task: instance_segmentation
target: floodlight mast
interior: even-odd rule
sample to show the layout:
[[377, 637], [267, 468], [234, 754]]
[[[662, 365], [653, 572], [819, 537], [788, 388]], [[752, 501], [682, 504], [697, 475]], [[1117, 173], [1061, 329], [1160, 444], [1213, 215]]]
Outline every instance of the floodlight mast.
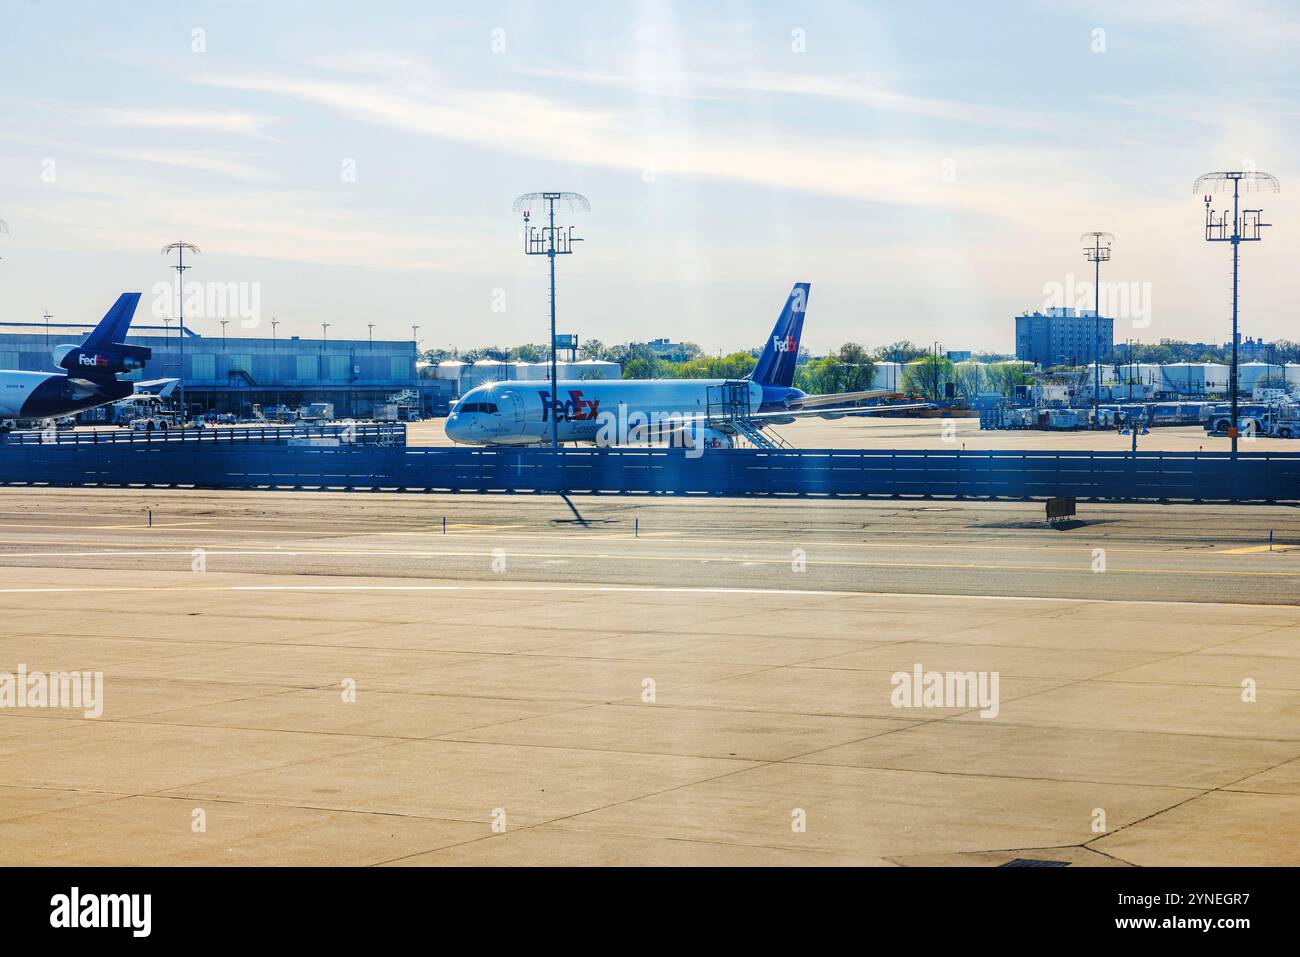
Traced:
[[1094, 292], [1094, 366], [1093, 423], [1096, 428], [1100, 419], [1098, 411], [1100, 388], [1101, 331], [1100, 322], [1100, 285], [1099, 272], [1101, 262], [1110, 260], [1114, 236], [1107, 232], [1096, 231], [1082, 234], [1080, 240], [1091, 240], [1092, 245], [1084, 247], [1085, 260], [1093, 262], [1095, 267]]
[[[1261, 221], [1262, 209], [1240, 209], [1240, 192], [1280, 192], [1280, 183], [1276, 177], [1267, 173], [1251, 171], [1221, 171], [1208, 173], [1198, 177], [1193, 186], [1193, 192], [1203, 194], [1206, 210], [1205, 239], [1209, 242], [1231, 242], [1233, 257], [1231, 366], [1230, 381], [1231, 422], [1229, 428], [1232, 457], [1236, 457], [1238, 449], [1239, 423], [1238, 385], [1239, 381], [1238, 355], [1239, 269], [1240, 243], [1261, 240], [1260, 229], [1270, 225]], [[1213, 197], [1208, 189], [1215, 186], [1226, 186], [1230, 181], [1233, 191], [1233, 204], [1230, 236], [1228, 230], [1227, 210], [1217, 213], [1212, 208]]]
[[175, 268], [178, 274], [177, 287], [177, 301], [179, 317], [178, 333], [179, 355], [179, 373], [180, 379], [178, 387], [181, 410], [181, 424], [184, 425], [188, 419], [188, 410], [185, 399], [184, 366], [184, 336], [185, 332], [183, 311], [184, 293], [183, 272], [192, 267], [184, 264], [184, 255], [187, 250], [196, 255], [202, 251], [194, 244], [182, 241], [169, 244], [160, 251], [165, 256], [175, 252], [179, 258]]
[[[555, 223], [555, 210], [557, 202], [568, 212], [590, 212], [590, 202], [577, 192], [536, 192], [523, 194], [516, 199], [513, 205], [514, 212], [522, 213], [524, 225], [524, 251], [526, 255], [545, 255], [549, 258], [550, 286], [550, 359], [551, 405], [549, 416], [551, 422], [552, 448], [558, 450], [558, 397], [557, 374], [555, 277], [555, 256], [573, 254], [573, 244], [584, 240], [573, 235], [573, 225], [568, 226], [566, 231], [558, 232]], [[533, 209], [545, 204], [549, 224], [540, 228], [531, 225], [530, 220]]]

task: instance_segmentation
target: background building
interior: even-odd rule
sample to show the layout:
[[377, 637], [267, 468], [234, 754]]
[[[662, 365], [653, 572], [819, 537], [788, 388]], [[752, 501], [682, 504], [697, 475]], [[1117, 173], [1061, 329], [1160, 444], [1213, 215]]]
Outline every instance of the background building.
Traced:
[[1113, 338], [1113, 319], [1100, 317], [1100, 357], [1096, 355], [1096, 319], [1090, 314], [1080, 314], [1071, 308], [1053, 308], [1043, 312], [1028, 313], [1015, 318], [1016, 358], [1032, 362], [1043, 368], [1061, 365], [1077, 366], [1111, 361], [1114, 353]]
[[[450, 396], [460, 396], [478, 386], [497, 381], [522, 381], [549, 382], [550, 362], [507, 362], [486, 358], [469, 363], [458, 360], [445, 360], [435, 365], [422, 364], [419, 371], [423, 380], [444, 383]], [[562, 380], [619, 379], [623, 368], [618, 362], [594, 359], [586, 359], [570, 362], [562, 361], [557, 363], [557, 376]]]
[[[312, 402], [333, 402], [336, 416], [366, 418], [391, 395], [404, 390], [419, 389], [423, 413], [429, 413], [450, 395], [446, 385], [416, 377], [416, 342], [376, 340], [202, 336], [187, 328], [183, 340], [175, 327], [134, 326], [126, 342], [150, 348], [153, 354], [143, 369], [120, 378], [135, 380], [181, 377], [190, 413], [227, 412], [250, 418], [253, 404], [299, 406]], [[31, 323], [0, 324], [0, 368], [50, 372], [57, 371], [51, 352], [59, 344], [79, 344], [94, 324], [51, 324]]]

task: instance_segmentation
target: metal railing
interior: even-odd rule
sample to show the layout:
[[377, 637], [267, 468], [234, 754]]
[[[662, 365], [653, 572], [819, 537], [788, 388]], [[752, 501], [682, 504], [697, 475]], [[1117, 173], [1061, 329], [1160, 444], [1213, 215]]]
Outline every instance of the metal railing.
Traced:
[[0, 449], [0, 484], [48, 485], [171, 486], [515, 492], [576, 492], [1042, 499], [1061, 496], [1098, 501], [1236, 502], [1300, 503], [1300, 453], [1206, 453], [1090, 451], [822, 450], [724, 450], [692, 458], [682, 449], [461, 449], [346, 446], [323, 448], [261, 444], [156, 442], [147, 444], [37, 445]]
[[28, 430], [0, 433], [0, 450], [8, 446], [21, 446], [146, 445], [178, 443], [288, 445], [291, 439], [338, 438], [341, 444], [403, 447], [406, 443], [406, 425], [401, 423], [331, 423], [308, 425], [215, 426], [138, 430], [121, 427], [67, 430]]

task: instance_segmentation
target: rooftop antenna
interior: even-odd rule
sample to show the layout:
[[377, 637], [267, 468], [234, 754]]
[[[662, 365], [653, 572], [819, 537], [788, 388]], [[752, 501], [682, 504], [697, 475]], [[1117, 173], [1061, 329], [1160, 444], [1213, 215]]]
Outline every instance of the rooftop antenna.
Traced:
[[188, 408], [185, 401], [184, 382], [184, 327], [183, 304], [184, 300], [183, 281], [183, 271], [192, 267], [184, 265], [184, 255], [187, 250], [196, 255], [202, 251], [195, 245], [187, 242], [175, 242], [164, 247], [160, 252], [164, 255], [177, 254], [178, 261], [175, 267], [178, 274], [177, 285], [177, 301], [179, 321], [178, 330], [179, 356], [179, 377], [178, 390], [182, 425], [188, 418]]
[[[576, 192], [535, 192], [521, 195], [514, 201], [513, 212], [522, 214], [524, 226], [524, 251], [526, 255], [545, 255], [549, 257], [550, 273], [550, 365], [551, 399], [550, 417], [553, 449], [558, 449], [558, 421], [556, 413], [558, 402], [556, 328], [555, 273], [555, 256], [573, 254], [573, 244], [584, 240], [573, 235], [574, 226], [557, 227], [555, 223], [556, 205], [564, 212], [590, 212], [590, 203], [586, 197]], [[547, 225], [539, 227], [531, 225], [532, 214], [544, 207], [547, 214]]]
[[[1238, 450], [1238, 385], [1239, 381], [1238, 362], [1239, 259], [1241, 242], [1258, 241], [1262, 238], [1259, 230], [1272, 224], [1261, 222], [1262, 209], [1240, 209], [1240, 192], [1280, 192], [1280, 184], [1276, 177], [1268, 173], [1253, 171], [1221, 171], [1208, 173], [1198, 177], [1193, 186], [1193, 192], [1202, 194], [1206, 208], [1205, 239], [1209, 242], [1231, 242], [1233, 255], [1231, 369], [1230, 374], [1231, 422], [1228, 430], [1231, 443], [1231, 454], [1235, 457]], [[1230, 182], [1233, 190], [1232, 218], [1229, 222], [1227, 208], [1218, 213], [1212, 207], [1214, 187], [1226, 187]]]
[[1080, 237], [1080, 241], [1089, 241], [1090, 245], [1084, 247], [1085, 259], [1094, 263], [1094, 363], [1093, 423], [1095, 428], [1098, 422], [1098, 410], [1100, 390], [1101, 335], [1100, 316], [1100, 281], [1099, 277], [1100, 263], [1110, 261], [1114, 236], [1106, 231], [1084, 232]]

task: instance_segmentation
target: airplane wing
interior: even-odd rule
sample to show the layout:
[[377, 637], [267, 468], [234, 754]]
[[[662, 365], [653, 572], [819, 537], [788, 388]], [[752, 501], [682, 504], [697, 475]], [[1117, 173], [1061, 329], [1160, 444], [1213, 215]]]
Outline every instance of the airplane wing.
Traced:
[[179, 382], [179, 378], [166, 378], [162, 379], [135, 382], [134, 394], [156, 394], [161, 397], [168, 397]]
[[863, 400], [898, 395], [896, 390], [879, 389], [853, 392], [818, 395], [806, 395], [799, 399], [790, 401], [790, 409], [807, 409], [829, 405], [846, 404]]
[[793, 408], [787, 411], [775, 411], [751, 414], [749, 418], [759, 421], [770, 420], [790, 420], [803, 417], [816, 416], [835, 418], [846, 416], [877, 415], [899, 412], [926, 410], [935, 408], [934, 403], [912, 403], [908, 404], [866, 406], [851, 406], [835, 408], [819, 408], [809, 409]]

